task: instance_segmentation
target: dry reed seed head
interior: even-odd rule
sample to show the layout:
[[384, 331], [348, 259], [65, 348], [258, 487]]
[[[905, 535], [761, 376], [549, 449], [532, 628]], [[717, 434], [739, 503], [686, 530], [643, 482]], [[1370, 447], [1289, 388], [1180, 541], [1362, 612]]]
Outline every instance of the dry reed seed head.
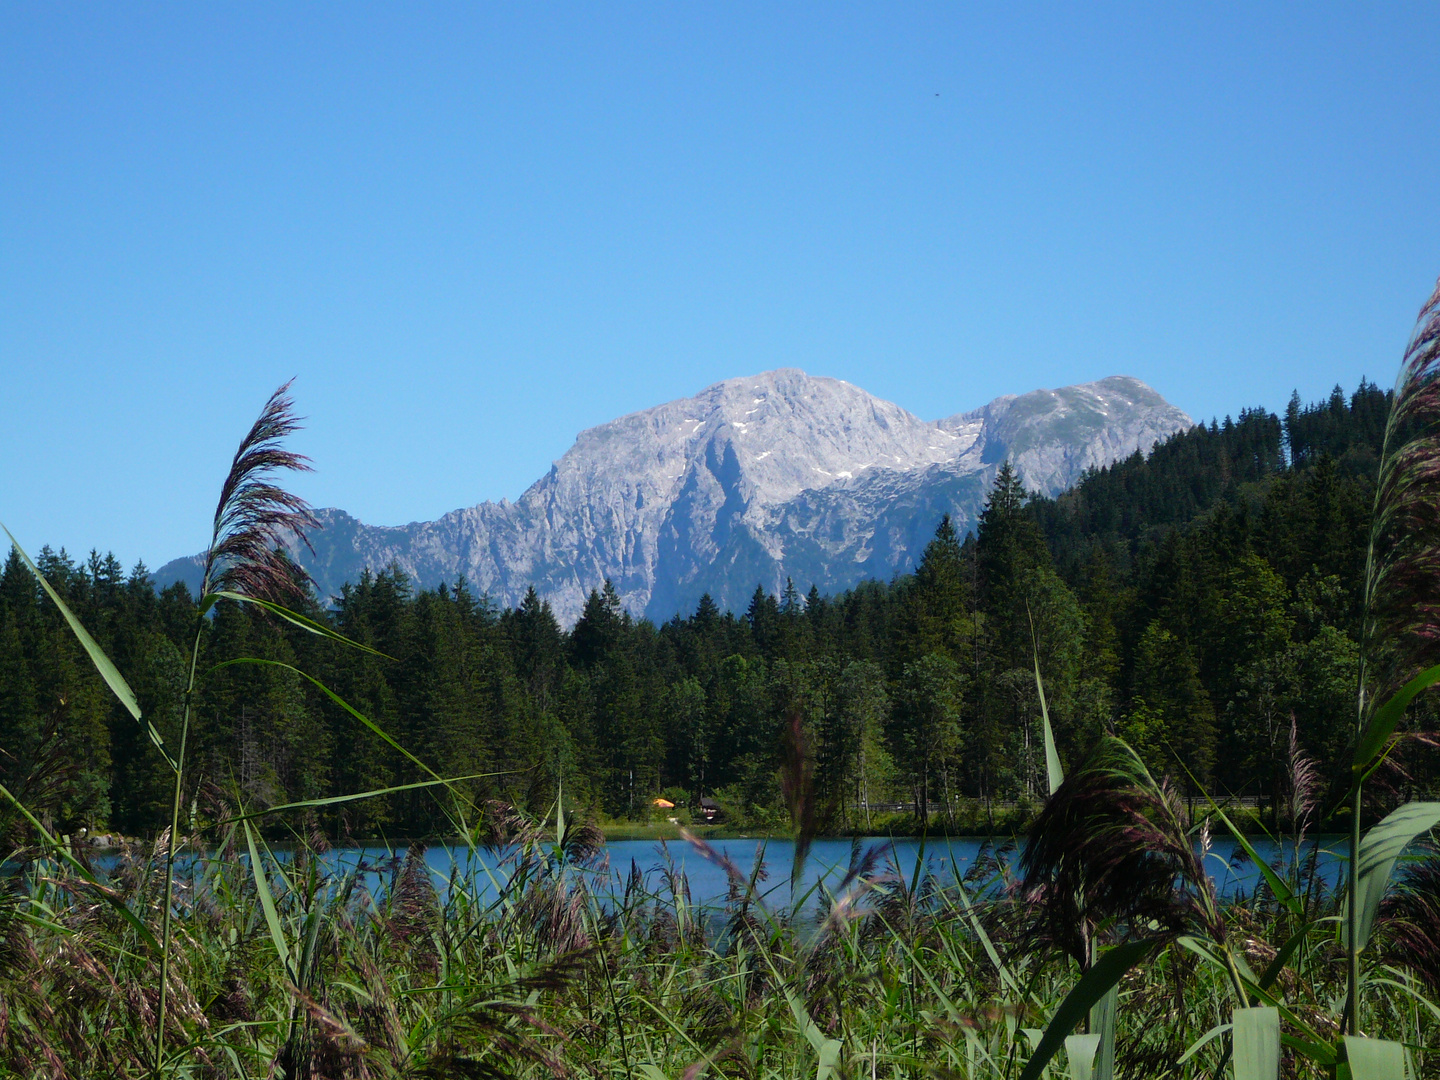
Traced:
[[482, 835], [484, 845], [492, 851], [498, 853], [515, 846], [522, 848], [531, 847], [540, 837], [539, 827], [511, 804], [497, 799], [490, 799], [483, 804]]
[[1433, 661], [1440, 636], [1440, 288], [1439, 284], [1423, 308], [1403, 360], [1393, 396], [1371, 527], [1371, 561], [1366, 583], [1365, 645], [1373, 672], [1371, 707], [1379, 704], [1421, 664]]
[[558, 954], [585, 950], [591, 943], [588, 922], [588, 895], [580, 878], [544, 876], [531, 879], [516, 906], [517, 921], [549, 950]]
[[304, 595], [310, 583], [308, 575], [287, 556], [286, 543], [298, 541], [310, 547], [306, 531], [320, 526], [308, 504], [272, 481], [276, 470], [311, 471], [308, 458], [282, 448], [283, 439], [300, 428], [288, 392], [290, 381], [277, 389], [238, 448], [222, 489], [214, 520], [212, 540], [204, 568], [205, 589], [231, 591], [263, 599], [280, 599]]
[[1023, 878], [1019, 892], [1034, 904], [1033, 918], [1023, 934], [1030, 949], [1060, 948], [1085, 966], [1095, 926], [1110, 925], [1120, 932], [1154, 921], [1173, 934], [1199, 922], [1212, 937], [1223, 938], [1224, 928], [1207, 915], [1212, 888], [1191, 843], [1182, 803], [1167, 782], [1156, 784], [1127, 745], [1108, 739], [1084, 765], [1067, 776], [1035, 821], [1020, 861]]
[[409, 846], [403, 863], [396, 875], [392, 891], [387, 929], [398, 941], [405, 943], [419, 936], [419, 951], [434, 951], [427, 939], [440, 917], [438, 897], [426, 860], [427, 846], [418, 840]]
[[[838, 932], [848, 925], [874, 912], [873, 902], [879, 880], [874, 873], [883, 853], [882, 845], [874, 844], [861, 855], [857, 850], [852, 852], [852, 862], [845, 875], [834, 890], [829, 910], [822, 925], [822, 933]], [[863, 902], [868, 899], [872, 900], [872, 905], [867, 907]]]
[[606, 850], [603, 830], [591, 819], [579, 819], [572, 818], [566, 824], [565, 834], [561, 847], [567, 861], [575, 865], [584, 866], [591, 864], [604, 855]]
[[1314, 760], [1304, 753], [1299, 741], [1297, 719], [1292, 711], [1290, 719], [1286, 760], [1286, 809], [1292, 829], [1302, 833], [1319, 804], [1324, 780]]
[[1395, 885], [1381, 904], [1379, 919], [1382, 957], [1388, 962], [1410, 971], [1425, 982], [1432, 992], [1440, 992], [1440, 851], [1432, 845], [1416, 860], [1403, 869]]
[[323, 856], [331, 850], [331, 845], [318, 818], [313, 811], [307, 811], [303, 824], [306, 849], [318, 856]]
[[292, 984], [289, 988], [315, 1026], [322, 1042], [327, 1048], [343, 1057], [352, 1057], [367, 1052], [369, 1048], [366, 1042], [347, 1021], [316, 1001], [312, 996]]

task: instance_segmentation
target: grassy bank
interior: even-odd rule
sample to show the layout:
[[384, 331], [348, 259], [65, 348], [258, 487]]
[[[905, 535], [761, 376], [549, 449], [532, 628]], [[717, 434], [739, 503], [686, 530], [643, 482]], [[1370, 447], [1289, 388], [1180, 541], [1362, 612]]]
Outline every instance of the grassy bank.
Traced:
[[[962, 884], [897, 873], [880, 846], [860, 857], [835, 892], [812, 895], [801, 912], [766, 907], [758, 878], [741, 874], [698, 838], [688, 854], [713, 859], [730, 874], [730, 896], [719, 916], [704, 918], [692, 907], [684, 875], [662, 872], [629, 882], [617, 905], [593, 890], [604, 837], [596, 827], [565, 820], [561, 832], [513, 814], [489, 824], [504, 853], [495, 876], [432, 875], [417, 843], [401, 865], [378, 865], [385, 886], [369, 894], [358, 876], [326, 874], [323, 847], [302, 837], [278, 859], [242, 825], [227, 828], [221, 848], [179, 876], [168, 989], [170, 1037], [159, 1075], [216, 1077], [596, 1076], [1013, 1077], [1039, 1047], [1040, 1031], [1079, 985], [1082, 968], [1067, 943], [1066, 925], [1139, 930], [1140, 907], [1068, 907], [1044, 896], [1044, 869], [1012, 882], [997, 864], [978, 866]], [[1143, 958], [1117, 984], [1113, 1052], [1120, 1077], [1208, 1077], [1221, 1069], [1229, 1041], [1208, 1036], [1239, 1004], [1234, 980], [1200, 954], [1231, 950], [1252, 1003], [1264, 976], [1287, 1010], [1287, 1033], [1334, 1030], [1328, 1003], [1343, 995], [1345, 969], [1333, 928], [1341, 897], [1297, 866], [1278, 885], [1213, 907], [1213, 885], [1176, 852], [1192, 840], [1181, 809], [1158, 802], [1143, 780], [1123, 797], [1149, 799], [1130, 823], [1151, 829], [1129, 853], [1127, 882], [1151, 927]], [[6, 964], [0, 970], [0, 1076], [150, 1076], [160, 970], [152, 940], [100, 894], [152, 919], [164, 885], [163, 849], [129, 847], [102, 885], [55, 854], [30, 862], [0, 905]], [[1403, 948], [1403, 921], [1388, 911], [1366, 965], [1365, 1030], [1407, 1045], [1416, 1069], [1427, 1070], [1440, 1027], [1426, 996], [1439, 968]], [[1286, 1075], [1327, 1075], [1301, 1060]], [[1416, 882], [1440, 881], [1434, 862]], [[1069, 1070], [1063, 1049], [1051, 1075]], [[771, 864], [772, 881], [792, 867]]]

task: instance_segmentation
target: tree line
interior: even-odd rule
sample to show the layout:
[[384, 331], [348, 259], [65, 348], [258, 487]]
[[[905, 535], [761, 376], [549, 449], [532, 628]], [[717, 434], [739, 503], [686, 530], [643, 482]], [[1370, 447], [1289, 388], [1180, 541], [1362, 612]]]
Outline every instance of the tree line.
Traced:
[[[1283, 417], [1258, 409], [1191, 429], [1084, 479], [1057, 500], [1029, 496], [1008, 464], [1000, 469], [974, 531], [962, 537], [945, 518], [912, 573], [827, 596], [789, 581], [778, 597], [758, 587], [745, 612], [721, 611], [707, 595], [693, 612], [658, 625], [625, 612], [610, 584], [594, 591], [568, 632], [532, 589], [518, 607], [502, 610], [462, 582], [419, 591], [396, 569], [361, 575], [328, 610], [312, 599], [305, 614], [376, 651], [360, 652], [223, 600], [206, 621], [191, 733], [194, 813], [203, 814], [222, 796], [264, 806], [413, 783], [433, 772], [459, 778], [470, 799], [500, 798], [539, 811], [556, 796], [616, 818], [646, 816], [661, 793], [684, 807], [712, 797], [733, 819], [760, 825], [782, 821], [798, 775], [834, 828], [865, 829], [877, 803], [914, 802], [918, 816], [1039, 798], [1046, 785], [1036, 667], [1062, 759], [1076, 764], [1105, 731], [1120, 735], [1185, 791], [1253, 796], [1277, 804], [1291, 736], [1317, 761], [1341, 761], [1353, 721], [1363, 549], [1389, 395], [1367, 382], [1308, 407], [1294, 397]], [[111, 828], [152, 836], [168, 822], [169, 774], [132, 718], [115, 705], [62, 620], [13, 552], [0, 575], [0, 782], [62, 829]], [[196, 603], [182, 584], [157, 593], [143, 564], [126, 573], [111, 555], [80, 562], [45, 548], [37, 563], [131, 683], [143, 710], [168, 742], [177, 738]], [[447, 831], [452, 806], [421, 788], [319, 814], [334, 835], [423, 835]], [[1387, 772], [1397, 797], [1431, 789], [1435, 762], [1417, 738]], [[268, 664], [214, 668], [234, 656], [260, 657]], [[1422, 705], [1411, 722], [1433, 730], [1434, 714]]]

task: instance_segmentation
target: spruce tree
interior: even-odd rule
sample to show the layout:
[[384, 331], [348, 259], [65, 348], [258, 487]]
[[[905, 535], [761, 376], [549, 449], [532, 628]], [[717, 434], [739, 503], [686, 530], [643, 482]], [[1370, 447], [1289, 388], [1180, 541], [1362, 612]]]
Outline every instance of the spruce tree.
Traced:
[[910, 654], [916, 658], [932, 652], [941, 652], [958, 660], [970, 596], [969, 567], [949, 514], [945, 514], [921, 557], [916, 571], [911, 609]]

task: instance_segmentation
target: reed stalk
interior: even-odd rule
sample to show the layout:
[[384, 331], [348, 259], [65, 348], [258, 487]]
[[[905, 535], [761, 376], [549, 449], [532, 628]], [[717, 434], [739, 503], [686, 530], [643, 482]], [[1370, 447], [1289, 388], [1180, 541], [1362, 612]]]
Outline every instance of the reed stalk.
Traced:
[[[1360, 1034], [1362, 929], [1361, 860], [1365, 778], [1388, 749], [1388, 740], [1406, 705], [1418, 690], [1410, 689], [1417, 671], [1435, 663], [1436, 641], [1440, 636], [1440, 285], [1440, 281], [1421, 309], [1401, 363], [1384, 432], [1366, 549], [1356, 699], [1355, 748], [1351, 765], [1348, 896], [1346, 927], [1346, 1033]], [[1431, 667], [1418, 678], [1440, 679], [1440, 667]]]
[[307, 576], [284, 555], [285, 542], [308, 542], [304, 531], [318, 524], [306, 503], [273, 483], [276, 470], [309, 471], [308, 459], [283, 448], [283, 440], [299, 428], [286, 382], [273, 393], [235, 453], [218, 502], [204, 564], [186, 687], [184, 694], [179, 752], [172, 765], [174, 775], [170, 827], [166, 837], [161, 940], [161, 974], [152, 1070], [157, 1079], [163, 1070], [168, 1012], [172, 930], [174, 867], [190, 727], [207, 616], [222, 595], [268, 601], [302, 593]]

